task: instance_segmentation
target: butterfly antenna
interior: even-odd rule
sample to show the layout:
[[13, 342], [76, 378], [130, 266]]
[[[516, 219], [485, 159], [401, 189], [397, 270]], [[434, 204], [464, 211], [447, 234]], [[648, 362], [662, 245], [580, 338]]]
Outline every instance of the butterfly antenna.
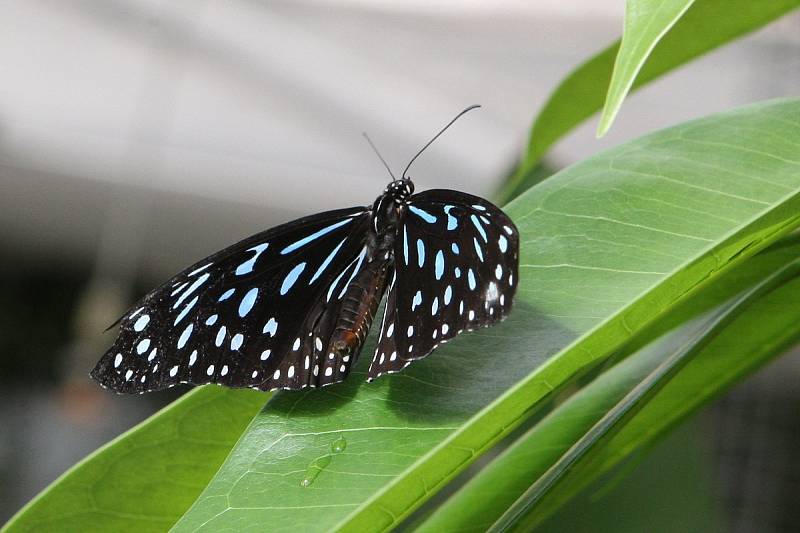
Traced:
[[402, 176], [405, 180], [407, 172], [413, 163], [424, 151], [427, 148], [441, 135], [457, 120], [462, 116], [468, 112], [474, 109], [482, 107], [479, 105], [471, 105], [460, 112], [432, 138], [429, 142], [425, 144], [411, 160], [403, 172]]
[[381, 155], [376, 147], [369, 137], [366, 132], [362, 132], [362, 134], [365, 138], [371, 147], [383, 164], [389, 173], [393, 180], [397, 180], [396, 179], [387, 163]]

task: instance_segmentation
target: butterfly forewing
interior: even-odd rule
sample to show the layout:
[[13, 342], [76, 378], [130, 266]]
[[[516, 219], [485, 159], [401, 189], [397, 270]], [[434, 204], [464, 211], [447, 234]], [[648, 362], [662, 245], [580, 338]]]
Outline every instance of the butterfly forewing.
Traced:
[[218, 383], [230, 386], [248, 386], [266, 390], [278, 388], [300, 388], [343, 379], [350, 366], [332, 376], [324, 377], [325, 356], [328, 352], [328, 340], [336, 324], [342, 304], [343, 289], [362, 266], [370, 211], [360, 207], [328, 212], [301, 219], [252, 236], [195, 264], [146, 296], [121, 319], [118, 339], [93, 370], [92, 376], [106, 386], [120, 392], [141, 392], [161, 389], [183, 382], [198, 384]]
[[369, 372], [369, 380], [382, 374], [400, 370], [414, 360], [425, 356], [439, 345], [463, 331], [490, 325], [504, 318], [510, 311], [517, 284], [519, 241], [517, 229], [502, 211], [484, 199], [456, 191], [444, 190], [430, 190], [413, 196], [407, 204], [395, 239], [394, 254], [396, 277], [391, 281], [377, 348]]

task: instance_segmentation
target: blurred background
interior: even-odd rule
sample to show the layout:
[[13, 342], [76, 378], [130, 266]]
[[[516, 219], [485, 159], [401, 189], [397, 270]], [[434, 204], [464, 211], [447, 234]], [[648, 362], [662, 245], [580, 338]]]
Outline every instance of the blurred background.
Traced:
[[[463, 119], [419, 159], [411, 173], [418, 188], [454, 188], [491, 197], [525, 146], [530, 123], [550, 92], [569, 71], [621, 35], [623, 0], [446, 0], [173, 1], [161, 0], [12, 0], [1, 3], [0, 32], [0, 458], [0, 523], [80, 458], [176, 397], [181, 391], [126, 398], [101, 391], [86, 375], [112, 339], [102, 331], [137, 297], [184, 266], [249, 234], [315, 211], [371, 203], [388, 180], [385, 171], [360, 134], [366, 130], [397, 171], [454, 114], [471, 103], [484, 105]], [[634, 504], [652, 519], [682, 502], [693, 501], [707, 531], [798, 531], [800, 482], [800, 388], [800, 352], [777, 361], [712, 405], [648, 457], [616, 490], [652, 496]], [[594, 119], [556, 146], [547, 163], [558, 169], [601, 149], [654, 129], [754, 101], [796, 94], [800, 76], [800, 17], [791, 16], [683, 68], [629, 98], [608, 137], [596, 140]], [[684, 478], [664, 465], [684, 464]], [[659, 489], [645, 494], [636, 481]]]

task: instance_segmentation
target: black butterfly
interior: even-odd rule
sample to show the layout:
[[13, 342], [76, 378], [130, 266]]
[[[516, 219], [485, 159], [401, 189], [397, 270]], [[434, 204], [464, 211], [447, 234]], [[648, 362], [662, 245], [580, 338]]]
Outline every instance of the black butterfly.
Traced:
[[[357, 207], [326, 212], [296, 220], [250, 237], [196, 263], [144, 297], [120, 319], [119, 337], [90, 373], [95, 380], [120, 393], [154, 391], [181, 383], [212, 384], [268, 390], [324, 386], [343, 380], [357, 358], [387, 286], [388, 294], [378, 344], [369, 369], [368, 381], [386, 373], [397, 372], [461, 332], [497, 322], [509, 313], [517, 284], [519, 240], [516, 227], [500, 209], [482, 198], [451, 190], [430, 190], [414, 195], [414, 185], [405, 173], [401, 179], [393, 179], [371, 207]], [[422, 148], [412, 161], [461, 115], [477, 105], [463, 111]]]

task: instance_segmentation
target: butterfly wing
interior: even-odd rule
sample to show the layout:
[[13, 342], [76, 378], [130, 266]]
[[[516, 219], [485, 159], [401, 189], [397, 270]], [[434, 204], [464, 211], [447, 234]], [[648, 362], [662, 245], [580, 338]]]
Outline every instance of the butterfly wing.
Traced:
[[395, 277], [391, 279], [379, 340], [368, 375], [370, 380], [382, 374], [399, 371], [416, 359], [424, 357], [439, 345], [464, 331], [490, 325], [504, 318], [510, 311], [518, 277], [519, 234], [511, 220], [498, 208], [484, 199], [461, 192], [448, 190], [429, 190], [412, 197], [408, 203], [397, 232], [394, 251]]
[[[281, 388], [295, 389], [320, 384], [320, 370], [341, 306], [343, 288], [361, 267], [366, 248], [365, 239], [369, 225], [369, 211], [361, 207], [326, 212], [300, 219], [252, 236], [193, 265], [147, 295], [120, 319], [119, 337], [90, 374], [102, 384], [118, 392], [130, 393], [158, 390], [180, 383], [218, 383], [234, 387], [250, 387], [266, 390]], [[346, 376], [348, 368], [334, 377], [339, 381]]]

